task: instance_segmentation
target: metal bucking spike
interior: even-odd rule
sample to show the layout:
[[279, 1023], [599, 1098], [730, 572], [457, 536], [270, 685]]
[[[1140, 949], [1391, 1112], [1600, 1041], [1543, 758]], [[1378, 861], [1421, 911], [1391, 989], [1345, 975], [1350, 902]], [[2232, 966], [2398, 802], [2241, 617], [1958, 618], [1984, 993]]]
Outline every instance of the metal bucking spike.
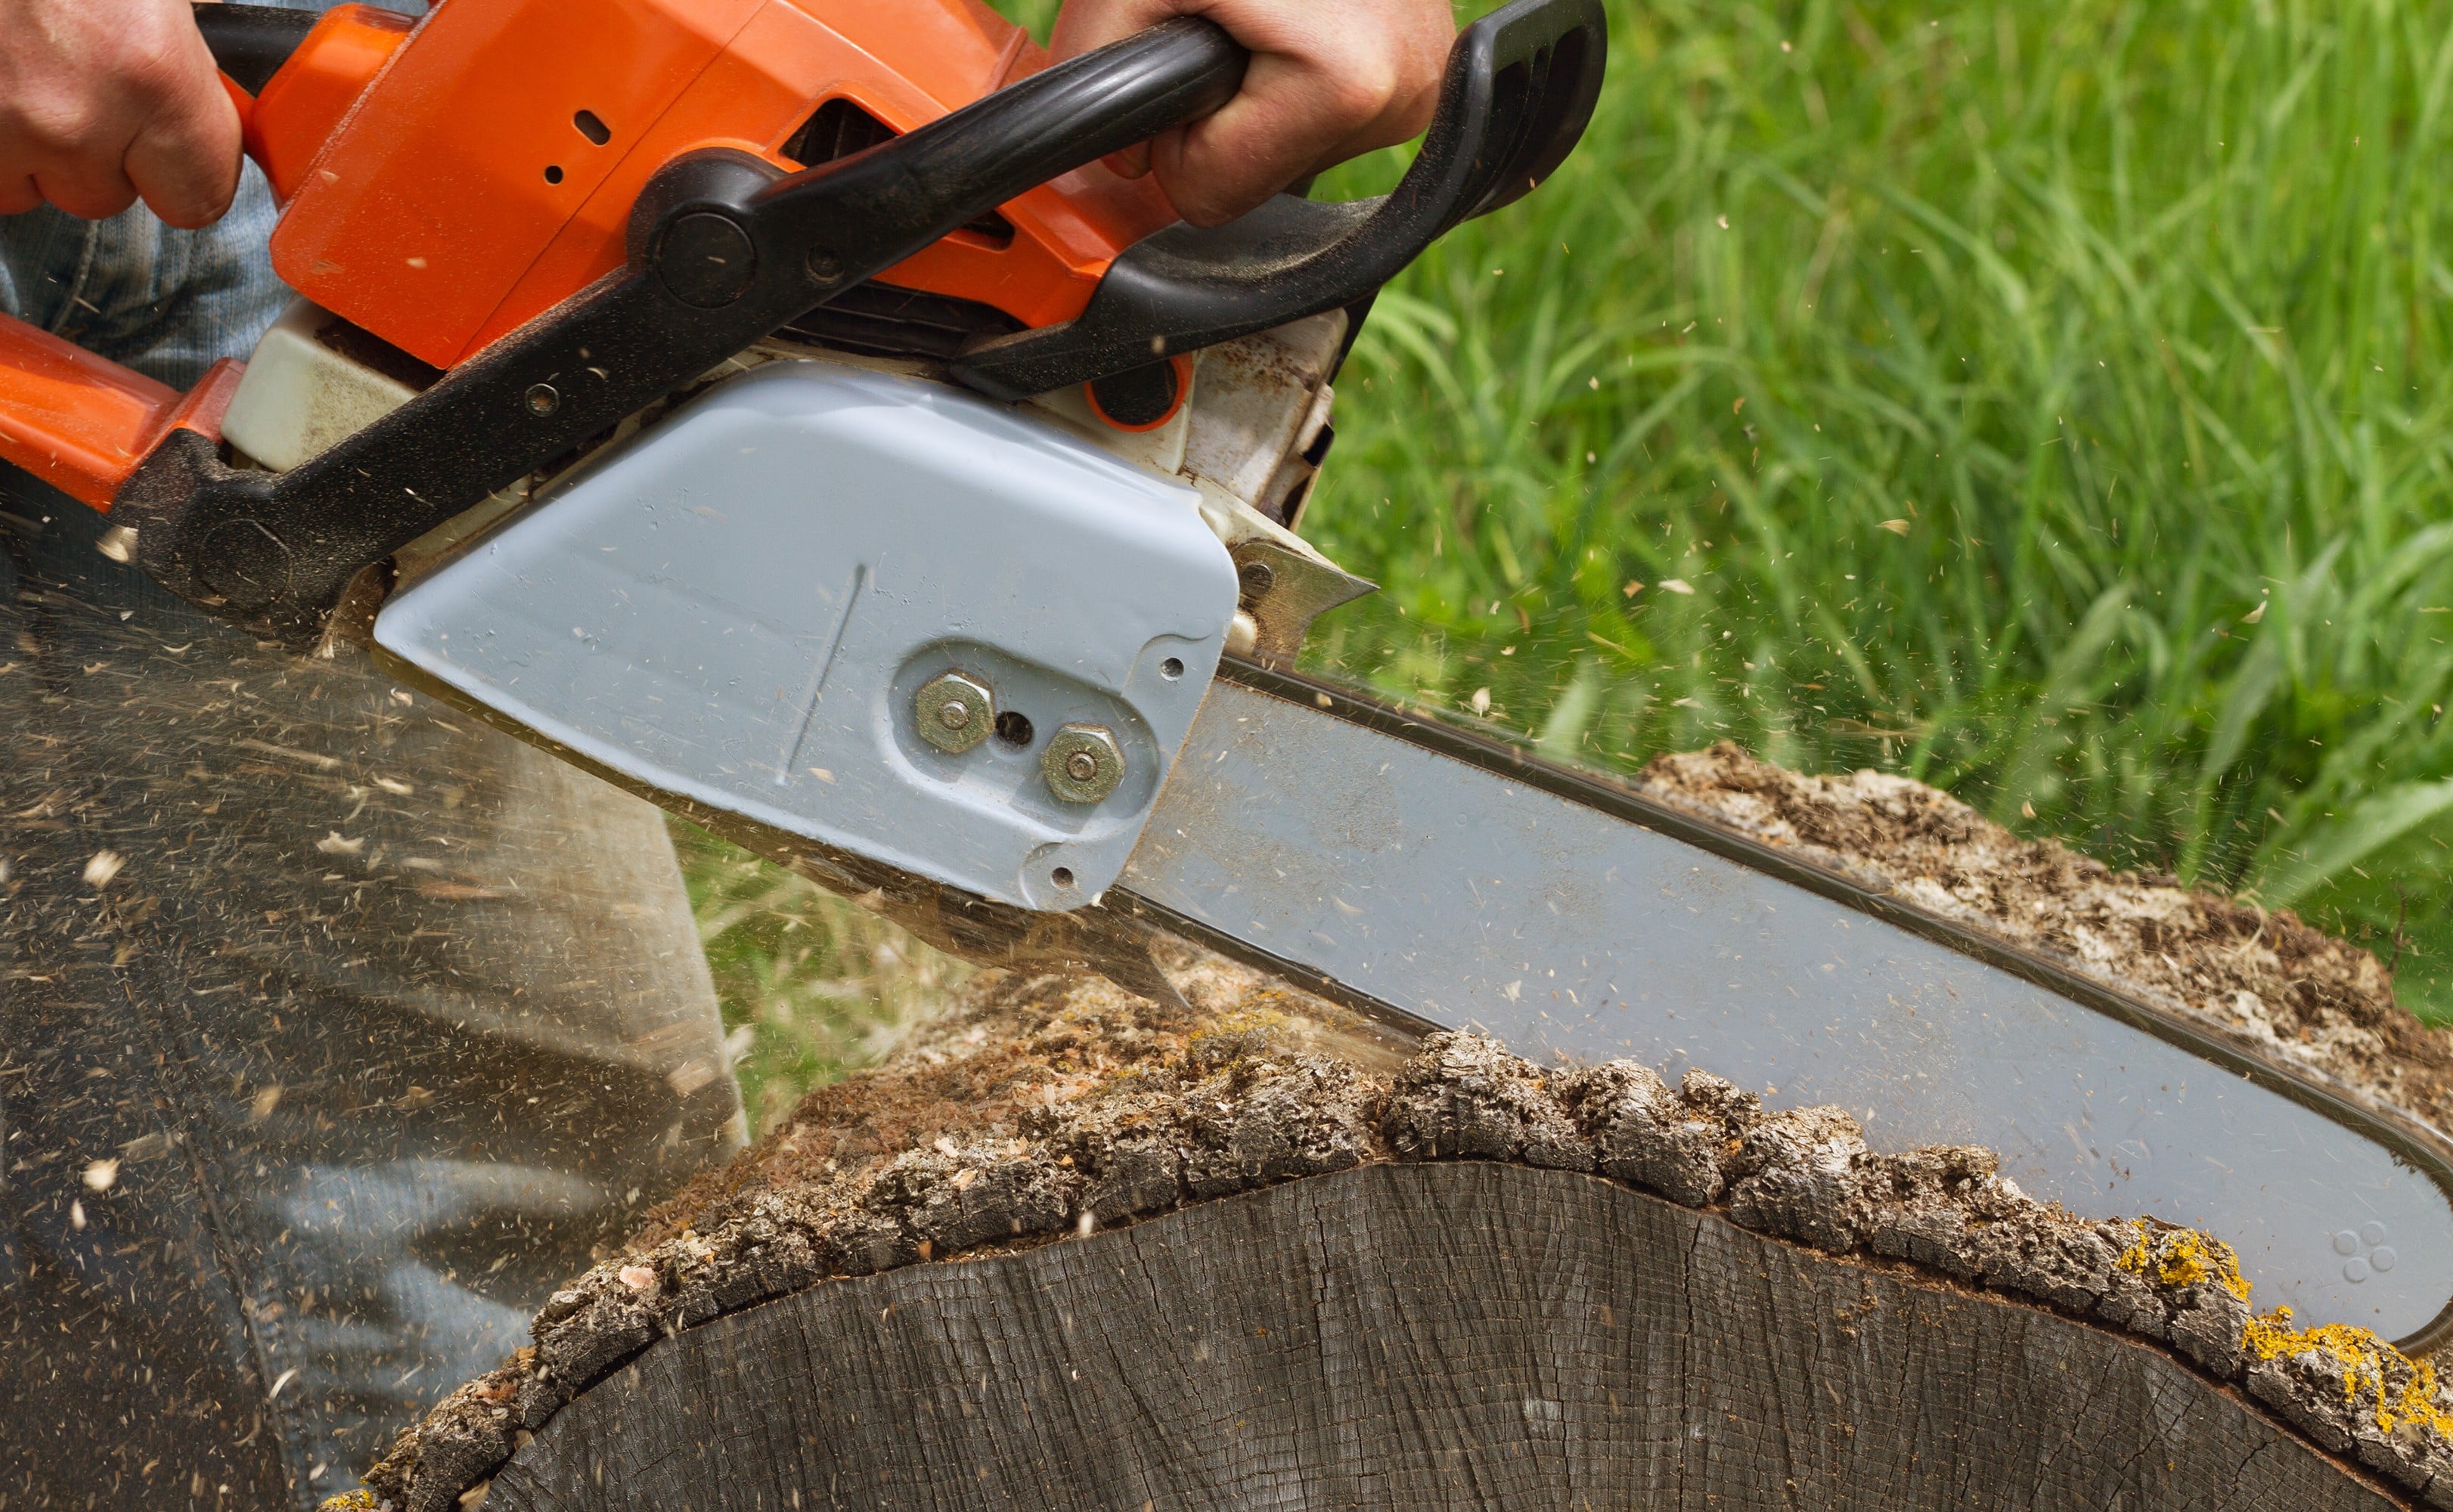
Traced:
[[1100, 726], [1073, 724], [1062, 726], [1050, 739], [1042, 760], [1043, 773], [1052, 793], [1063, 802], [1084, 805], [1100, 803], [1115, 790], [1125, 774], [1125, 754], [1109, 730]]
[[992, 730], [996, 717], [993, 691], [983, 682], [956, 669], [941, 674], [924, 686], [914, 697], [915, 725], [920, 737], [934, 747], [953, 755], [961, 755], [979, 746]]

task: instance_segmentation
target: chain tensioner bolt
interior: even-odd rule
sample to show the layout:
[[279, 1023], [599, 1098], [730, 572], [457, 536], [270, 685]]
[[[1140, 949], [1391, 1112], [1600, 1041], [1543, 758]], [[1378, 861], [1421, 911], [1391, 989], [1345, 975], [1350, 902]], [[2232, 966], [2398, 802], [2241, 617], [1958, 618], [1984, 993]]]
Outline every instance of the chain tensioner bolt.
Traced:
[[993, 693], [986, 684], [960, 670], [945, 672], [923, 686], [915, 697], [915, 725], [920, 737], [931, 746], [951, 755], [961, 755], [979, 746], [993, 729], [996, 718]]
[[1097, 804], [1110, 795], [1120, 784], [1126, 772], [1125, 755], [1111, 732], [1102, 726], [1072, 724], [1060, 727], [1050, 739], [1042, 761], [1043, 773], [1051, 792], [1063, 802], [1080, 805]]

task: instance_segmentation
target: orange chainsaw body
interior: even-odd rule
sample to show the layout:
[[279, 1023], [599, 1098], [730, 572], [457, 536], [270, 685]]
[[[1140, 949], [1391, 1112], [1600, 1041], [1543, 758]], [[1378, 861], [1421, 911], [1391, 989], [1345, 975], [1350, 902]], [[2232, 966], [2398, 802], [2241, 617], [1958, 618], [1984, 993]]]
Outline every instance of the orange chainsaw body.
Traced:
[[[1021, 30], [973, 0], [443, 0], [419, 21], [360, 4], [330, 10], [255, 99], [242, 100], [249, 153], [264, 168], [285, 209], [271, 245], [275, 269], [291, 288], [435, 368], [447, 369], [623, 266], [628, 213], [648, 177], [680, 154], [710, 147], [748, 151], [786, 169], [805, 167], [787, 151], [826, 107], [841, 100], [889, 133], [909, 130], [1045, 67], [1047, 55]], [[959, 229], [884, 273], [881, 283], [992, 307], [1028, 328], [1077, 316], [1118, 251], [1176, 217], [1153, 180], [1129, 181], [1095, 164], [1019, 195], [987, 226]], [[214, 436], [238, 367], [228, 363], [187, 397], [14, 320], [0, 317], [0, 456], [102, 509], [167, 429], [182, 425]]]

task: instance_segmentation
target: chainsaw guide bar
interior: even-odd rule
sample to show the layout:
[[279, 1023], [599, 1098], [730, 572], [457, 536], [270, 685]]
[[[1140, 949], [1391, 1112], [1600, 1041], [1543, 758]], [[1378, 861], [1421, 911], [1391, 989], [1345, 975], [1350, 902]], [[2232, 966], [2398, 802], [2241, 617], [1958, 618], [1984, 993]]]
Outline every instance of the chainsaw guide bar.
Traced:
[[2300, 1326], [2353, 1323], [2420, 1353], [2453, 1336], [2453, 1153], [2437, 1132], [2266, 1057], [2206, 1025], [1631, 790], [1361, 692], [1250, 661], [1224, 662], [1119, 884], [1088, 906], [1050, 915], [982, 899], [645, 786], [561, 746], [379, 649], [386, 669], [899, 922], [941, 947], [987, 966], [1081, 962], [1148, 996], [1173, 992], [1149, 954], [1153, 934], [1186, 938], [1363, 1012], [1398, 1043], [1442, 1028], [1474, 1028], [1538, 1059], [1642, 1059], [1671, 1080], [1692, 1065], [1763, 1092], [1769, 1108], [1836, 1104], [1858, 1118], [1876, 1150], [1964, 1144], [1990, 1147], [2022, 1189], [2089, 1218], [2154, 1217], [2204, 1229], [2233, 1243], [2260, 1305], [2289, 1304]]
[[1692, 1064], [1765, 1093], [1767, 1106], [1838, 1105], [1857, 1117], [1878, 1150], [1954, 1143], [1988, 1146], [2028, 1193], [2094, 1219], [2146, 1214], [2204, 1228], [2235, 1244], [2261, 1304], [2287, 1303], [2301, 1323], [2350, 1323], [2421, 1351], [2453, 1335], [2453, 1153], [2432, 1128], [2362, 1102], [2203, 1024], [1634, 791], [1351, 690], [1250, 663], [1229, 663], [1213, 689], [1110, 908], [1122, 908], [1354, 1005], [1378, 1004], [1436, 1026], [1480, 1029], [1531, 1055], [1594, 1061], [1629, 1055], [1675, 1074]]

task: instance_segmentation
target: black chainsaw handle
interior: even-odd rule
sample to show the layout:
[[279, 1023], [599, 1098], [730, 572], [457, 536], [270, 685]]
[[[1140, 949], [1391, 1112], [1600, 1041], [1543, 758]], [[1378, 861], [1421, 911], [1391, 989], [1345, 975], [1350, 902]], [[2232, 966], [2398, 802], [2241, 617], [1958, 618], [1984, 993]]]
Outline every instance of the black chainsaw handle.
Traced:
[[801, 314], [1041, 183], [1213, 109], [1234, 94], [1249, 54], [1210, 21], [1181, 17], [1053, 67], [864, 152], [791, 174], [751, 155], [719, 149], [687, 153], [659, 169], [630, 212], [628, 266], [506, 336], [373, 424], [283, 474], [231, 469], [197, 432], [174, 429], [122, 487], [112, 516], [136, 530], [136, 560], [170, 591], [296, 647], [315, 644], [353, 576], [497, 490], [567, 455], [647, 405], [684, 387]]
[[744, 297], [781, 296], [778, 326], [1050, 179], [1214, 110], [1236, 93], [1250, 55], [1213, 22], [1181, 16], [1048, 69], [861, 152], [777, 178], [766, 164], [707, 162], [707, 171], [691, 176], [687, 158], [652, 180], [630, 218], [630, 260], [656, 267], [677, 297], [700, 308], [721, 308]]
[[[957, 111], [860, 154], [792, 174], [759, 193], [752, 211], [802, 252], [807, 266], [828, 295], [849, 285], [842, 270], [875, 261], [869, 244], [908, 241], [915, 250], [1050, 179], [1225, 106], [1241, 85], [1250, 54], [1216, 24], [1194, 17], [1179, 17], [1007, 86]], [[869, 213], [869, 224], [848, 227], [839, 220], [845, 203], [859, 202]]]
[[321, 19], [319, 11], [269, 6], [223, 3], [199, 3], [192, 6], [195, 22], [219, 70], [250, 94], [258, 94]]
[[1454, 225], [1514, 202], [1554, 170], [1578, 142], [1595, 108], [1605, 70], [1607, 28], [1600, 0], [1519, 0], [1466, 28], [1451, 50], [1436, 115], [1417, 157], [1393, 193], [1380, 199], [1330, 205], [1281, 194], [1237, 221], [1207, 229], [1180, 223], [1143, 239], [1116, 258], [1081, 316], [1072, 322], [990, 339], [955, 360], [949, 370], [961, 383], [1007, 401], [1146, 367], [1154, 354], [1188, 351], [1364, 301]]

